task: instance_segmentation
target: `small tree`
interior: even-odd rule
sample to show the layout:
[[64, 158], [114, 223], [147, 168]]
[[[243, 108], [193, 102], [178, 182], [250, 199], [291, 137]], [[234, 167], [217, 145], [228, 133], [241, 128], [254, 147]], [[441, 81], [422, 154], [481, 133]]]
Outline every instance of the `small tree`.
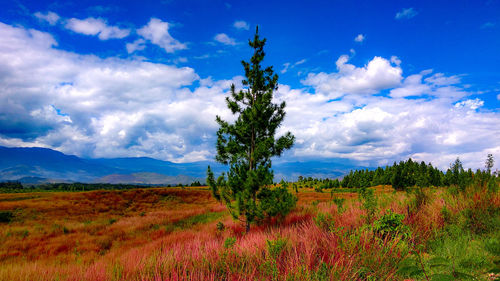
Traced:
[[[285, 189], [269, 189], [265, 186], [273, 183], [273, 173], [271, 169], [271, 157], [281, 155], [284, 150], [291, 148], [294, 142], [294, 136], [289, 132], [275, 140], [276, 131], [281, 124], [285, 116], [285, 101], [278, 105], [272, 103], [273, 93], [278, 87], [278, 77], [273, 71], [272, 66], [262, 69], [261, 64], [265, 55], [263, 48], [267, 39], [260, 39], [257, 27], [253, 42], [249, 40], [249, 45], [255, 50], [249, 62], [242, 61], [246, 78], [242, 82], [245, 89], [236, 92], [234, 84], [230, 88], [231, 96], [226, 98], [227, 105], [233, 115], [237, 116], [235, 123], [231, 124], [217, 115], [216, 120], [220, 127], [217, 133], [217, 161], [230, 166], [228, 173], [223, 173], [216, 182], [210, 168], [207, 171], [207, 182], [210, 186], [214, 197], [219, 199], [227, 205], [233, 217], [245, 221], [247, 233], [251, 223], [266, 216], [284, 215], [295, 205], [296, 199]], [[280, 210], [275, 210], [277, 206], [281, 206]], [[276, 205], [272, 201], [281, 202]]]
[[486, 161], [485, 162], [485, 167], [487, 171], [490, 175], [491, 172], [492, 167], [493, 169], [494, 163], [494, 159], [492, 154], [488, 154], [487, 157]]

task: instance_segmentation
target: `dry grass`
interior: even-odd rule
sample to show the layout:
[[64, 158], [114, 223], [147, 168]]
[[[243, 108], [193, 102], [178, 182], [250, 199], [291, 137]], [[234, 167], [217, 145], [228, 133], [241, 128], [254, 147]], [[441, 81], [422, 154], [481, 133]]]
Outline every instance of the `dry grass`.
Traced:
[[[44, 193], [0, 194], [0, 210], [10, 210], [15, 214], [12, 223], [0, 225], [0, 280], [364, 280], [400, 280], [396, 273], [398, 263], [410, 253], [412, 243], [429, 239], [444, 223], [440, 211], [445, 204], [453, 212], [457, 213], [467, 207], [463, 200], [449, 197], [445, 203], [440, 192], [433, 194], [433, 199], [417, 210], [408, 208], [411, 199], [405, 193], [394, 193], [389, 187], [376, 187], [379, 204], [377, 216], [381, 216], [386, 208], [406, 215], [405, 221], [412, 229], [413, 238], [404, 240], [400, 237], [382, 239], [373, 233], [364, 220], [365, 213], [355, 193], [321, 193], [310, 191], [300, 191], [298, 207], [283, 220], [254, 227], [245, 235], [243, 226], [231, 220], [224, 206], [212, 199], [209, 191], [198, 188], [163, 188], [111, 191]], [[314, 218], [321, 213], [329, 214], [332, 220], [330, 229], [326, 230], [317, 225]], [[332, 201], [332, 197], [346, 199], [342, 210]], [[220, 220], [226, 227], [223, 231], [217, 230], [216, 225]], [[482, 198], [476, 196], [471, 202], [481, 202]], [[500, 206], [497, 195], [493, 201]]]

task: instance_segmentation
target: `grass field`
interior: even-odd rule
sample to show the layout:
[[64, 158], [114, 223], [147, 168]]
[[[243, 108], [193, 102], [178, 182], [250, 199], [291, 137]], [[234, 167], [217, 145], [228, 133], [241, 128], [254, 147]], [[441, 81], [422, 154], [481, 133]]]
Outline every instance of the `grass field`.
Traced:
[[359, 197], [357, 193], [342, 192], [332, 193], [300, 189], [298, 206], [283, 220], [252, 226], [250, 233], [245, 234], [243, 225], [231, 219], [225, 207], [211, 198], [210, 192], [202, 188], [158, 188], [117, 191], [59, 192], [0, 194], [0, 280], [455, 280], [460, 279], [495, 280], [500, 269], [500, 197], [498, 193], [489, 193], [482, 188], [470, 188], [463, 193], [453, 188], [434, 189], [429, 187], [424, 193], [393, 192], [390, 187], [376, 187], [374, 196]]

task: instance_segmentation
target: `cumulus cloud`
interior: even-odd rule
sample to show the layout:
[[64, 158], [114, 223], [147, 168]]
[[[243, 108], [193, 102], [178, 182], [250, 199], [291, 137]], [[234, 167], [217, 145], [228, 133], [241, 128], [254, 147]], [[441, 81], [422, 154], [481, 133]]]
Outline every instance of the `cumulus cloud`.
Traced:
[[33, 15], [40, 20], [44, 21], [50, 24], [51, 25], [55, 25], [60, 19], [59, 15], [58, 15], [55, 13], [50, 11], [46, 13], [37, 12]]
[[147, 25], [137, 30], [137, 33], [145, 39], [158, 46], [162, 48], [168, 53], [173, 53], [178, 50], [188, 49], [187, 48], [186, 44], [180, 42], [172, 37], [169, 33], [170, 24], [161, 20], [157, 18], [151, 18]]
[[341, 55], [336, 62], [338, 72], [332, 73], [310, 73], [302, 83], [312, 86], [316, 91], [327, 95], [331, 98], [336, 98], [350, 94], [372, 94], [385, 89], [392, 88], [398, 85], [402, 79], [402, 69], [397, 65], [392, 65], [390, 61], [381, 57], [374, 57], [368, 64], [363, 67], [357, 67], [348, 63], [349, 59], [348, 55]]
[[416, 16], [419, 13], [413, 8], [406, 8], [408, 9], [403, 9], [395, 14], [395, 19], [410, 19]]
[[249, 30], [250, 26], [249, 25], [246, 21], [241, 20], [239, 21], [235, 21], [233, 25], [234, 27], [238, 29]]
[[[216, 81], [209, 77], [201, 79], [192, 68], [174, 66], [132, 59], [100, 58], [90, 55], [80, 55], [55, 48], [57, 42], [50, 34], [0, 23], [0, 79], [3, 83], [0, 98], [0, 145], [15, 146], [40, 146], [88, 157], [106, 157], [147, 156], [170, 161], [183, 162], [213, 159], [216, 127], [215, 115], [220, 115], [227, 120], [234, 119], [224, 103], [232, 82], [240, 89], [242, 77]], [[336, 62], [337, 72], [310, 74], [304, 82], [312, 88], [294, 89], [287, 85], [280, 85], [275, 97], [276, 103], [285, 99], [287, 116], [278, 133], [290, 131], [296, 136], [296, 144], [288, 156], [296, 159], [341, 158], [353, 159], [374, 165], [384, 165], [410, 157], [419, 161], [431, 161], [440, 168], [446, 168], [458, 155], [466, 167], [481, 168], [488, 152], [500, 156], [500, 132], [498, 128], [499, 112], [483, 109], [485, 101], [472, 96], [461, 85], [459, 76], [449, 76], [427, 70], [404, 77], [401, 69], [394, 59], [375, 57], [364, 66], [350, 65], [348, 56], [342, 56]]]
[[440, 99], [396, 99], [385, 96], [350, 96], [333, 101], [321, 93], [310, 94], [280, 85], [278, 100], [287, 100], [287, 115], [282, 130], [290, 130], [296, 137], [294, 156], [304, 158], [342, 158], [353, 159], [372, 165], [384, 165], [411, 157], [415, 160], [430, 162], [445, 170], [456, 157], [460, 157], [468, 167], [481, 168], [488, 150], [500, 152], [500, 138], [497, 126], [498, 113], [478, 111], [483, 101], [477, 99], [460, 102], [452, 102]]
[[48, 33], [0, 24], [0, 70], [3, 89], [0, 98], [0, 143], [5, 145], [28, 146], [33, 145], [53, 148], [68, 153], [93, 157], [148, 156], [173, 161], [187, 161], [204, 160], [212, 153], [214, 132], [216, 127], [215, 114], [225, 116], [224, 95], [232, 81], [217, 81], [208, 86], [201, 86], [193, 90], [187, 89], [199, 78], [192, 68], [171, 66], [136, 60], [112, 58], [102, 59], [55, 49], [56, 41]]
[[360, 43], [364, 41], [365, 40], [365, 36], [362, 34], [358, 34], [354, 39], [355, 42], [359, 42]]
[[214, 40], [218, 42], [226, 45], [230, 45], [233, 46], [237, 44], [234, 38], [229, 37], [227, 34], [223, 33], [220, 33], [214, 36]]
[[130, 34], [130, 29], [122, 29], [116, 26], [109, 26], [105, 20], [98, 18], [94, 18], [90, 17], [82, 20], [74, 18], [68, 19], [65, 25], [66, 28], [80, 34], [89, 35], [93, 36], [97, 35], [100, 40], [116, 39], [120, 39], [126, 37]]

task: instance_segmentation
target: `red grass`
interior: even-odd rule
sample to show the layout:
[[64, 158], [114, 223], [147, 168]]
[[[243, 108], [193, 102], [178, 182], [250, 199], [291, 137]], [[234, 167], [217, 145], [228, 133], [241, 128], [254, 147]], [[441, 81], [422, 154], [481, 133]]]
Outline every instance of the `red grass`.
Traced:
[[[299, 193], [299, 206], [281, 221], [273, 221], [252, 228], [247, 235], [241, 223], [233, 221], [227, 214], [217, 220], [192, 225], [185, 229], [173, 229], [166, 226], [190, 217], [210, 212], [222, 212], [226, 208], [213, 200], [208, 190], [153, 189], [118, 191], [99, 191], [76, 193], [34, 193], [37, 198], [15, 201], [1, 201], [16, 195], [0, 194], [1, 210], [16, 210], [16, 221], [2, 227], [0, 234], [4, 239], [0, 245], [0, 280], [251, 280], [311, 280], [324, 273], [332, 280], [353, 280], [371, 278], [379, 280], [399, 280], [396, 274], [397, 264], [410, 252], [409, 245], [428, 240], [444, 223], [441, 211], [444, 205], [454, 214], [468, 207], [481, 208], [486, 201], [500, 207], [500, 197], [479, 192], [472, 196], [457, 199], [440, 191], [430, 197], [429, 202], [416, 210], [407, 209], [408, 197], [403, 193], [390, 194], [385, 186], [377, 191], [382, 205], [377, 213], [380, 217], [387, 208], [406, 215], [405, 223], [411, 228], [413, 238], [401, 244], [401, 237], [380, 239], [365, 224], [365, 213], [355, 194], [343, 193], [334, 195], [347, 199], [342, 212], [330, 200], [331, 194], [313, 192]], [[332, 214], [334, 229], [330, 231], [317, 227], [313, 219], [319, 212]], [[268, 241], [280, 240], [286, 241], [282, 252], [274, 257], [270, 255]], [[228, 237], [236, 237], [235, 245], [226, 249], [224, 245]], [[223, 222], [226, 227], [222, 232], [216, 230], [217, 221]], [[322, 202], [314, 205], [313, 200]]]

